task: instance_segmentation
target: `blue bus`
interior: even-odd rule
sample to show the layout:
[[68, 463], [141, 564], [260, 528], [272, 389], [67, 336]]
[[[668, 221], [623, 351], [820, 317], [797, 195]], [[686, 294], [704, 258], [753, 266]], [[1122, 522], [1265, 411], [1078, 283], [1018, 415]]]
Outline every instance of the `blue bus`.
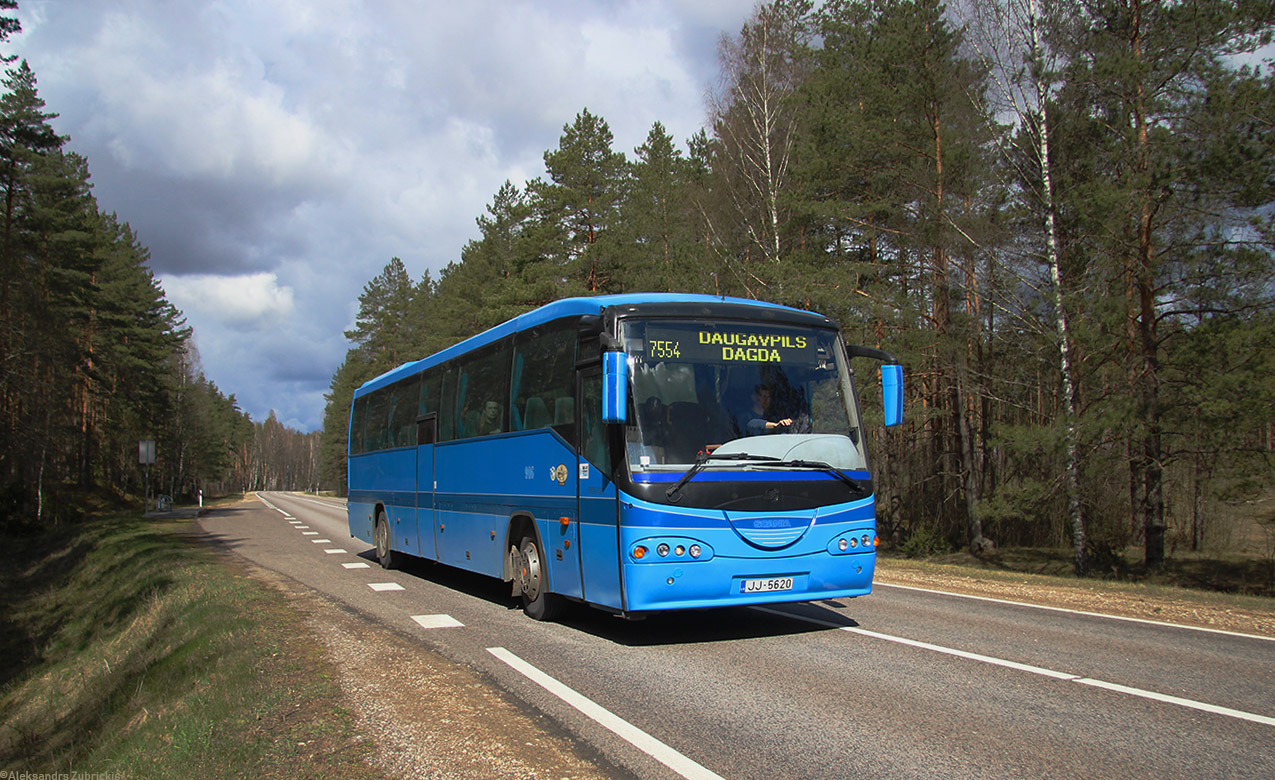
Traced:
[[533, 619], [551, 619], [571, 600], [633, 618], [656, 611], [861, 596], [871, 592], [877, 543], [872, 479], [850, 361], [858, 357], [880, 361], [886, 425], [898, 424], [902, 414], [902, 369], [886, 351], [844, 344], [834, 321], [816, 313], [751, 300], [699, 295], [648, 293], [565, 299], [540, 307], [420, 361], [408, 363], [364, 384], [355, 392], [350, 417], [348, 463], [348, 516], [351, 535], [373, 545], [381, 565], [392, 569], [405, 554], [504, 579]]

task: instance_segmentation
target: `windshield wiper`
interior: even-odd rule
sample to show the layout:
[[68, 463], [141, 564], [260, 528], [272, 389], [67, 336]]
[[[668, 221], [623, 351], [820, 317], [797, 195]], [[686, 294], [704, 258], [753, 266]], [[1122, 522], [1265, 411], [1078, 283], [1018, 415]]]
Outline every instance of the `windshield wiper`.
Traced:
[[800, 460], [782, 460], [777, 465], [823, 470], [836, 476], [862, 496], [866, 497], [872, 493], [871, 489], [864, 485], [863, 481], [855, 479], [831, 464], [822, 461]]
[[740, 460], [777, 462], [781, 460], [777, 457], [744, 453], [725, 453], [721, 454], [705, 453], [698, 456], [696, 462], [674, 485], [666, 491], [666, 497], [674, 503], [682, 487], [707, 466], [710, 460]]

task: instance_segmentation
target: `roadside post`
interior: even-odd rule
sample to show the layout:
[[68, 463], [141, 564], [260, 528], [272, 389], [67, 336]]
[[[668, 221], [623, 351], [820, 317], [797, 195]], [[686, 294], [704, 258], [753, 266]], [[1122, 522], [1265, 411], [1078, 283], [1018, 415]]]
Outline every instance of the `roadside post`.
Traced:
[[156, 453], [156, 444], [155, 440], [139, 440], [139, 463], [144, 466], [145, 480], [144, 485], [144, 502], [143, 513], [149, 510], [149, 476], [150, 466], [155, 463]]

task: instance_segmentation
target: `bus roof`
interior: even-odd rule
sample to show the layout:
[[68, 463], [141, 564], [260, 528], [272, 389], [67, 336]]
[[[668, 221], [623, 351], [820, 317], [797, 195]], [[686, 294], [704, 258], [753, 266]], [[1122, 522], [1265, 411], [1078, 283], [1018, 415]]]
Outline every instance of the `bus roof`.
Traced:
[[627, 293], [585, 297], [563, 298], [518, 316], [423, 359], [406, 363], [368, 381], [355, 391], [355, 397], [428, 368], [515, 333], [561, 318], [591, 314], [599, 315], [609, 307], [648, 304], [729, 304], [806, 314], [811, 314], [799, 309], [757, 300], [711, 295], [672, 293]]

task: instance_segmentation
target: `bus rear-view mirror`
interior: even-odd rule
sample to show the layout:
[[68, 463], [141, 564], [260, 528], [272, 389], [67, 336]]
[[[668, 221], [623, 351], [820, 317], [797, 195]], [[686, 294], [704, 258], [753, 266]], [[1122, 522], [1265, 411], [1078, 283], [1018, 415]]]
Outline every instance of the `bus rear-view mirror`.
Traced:
[[603, 352], [603, 383], [602, 418], [604, 423], [626, 423], [628, 376], [627, 353], [616, 351]]
[[885, 426], [896, 426], [902, 422], [903, 410], [903, 373], [901, 365], [893, 364], [885, 364], [881, 366]]

